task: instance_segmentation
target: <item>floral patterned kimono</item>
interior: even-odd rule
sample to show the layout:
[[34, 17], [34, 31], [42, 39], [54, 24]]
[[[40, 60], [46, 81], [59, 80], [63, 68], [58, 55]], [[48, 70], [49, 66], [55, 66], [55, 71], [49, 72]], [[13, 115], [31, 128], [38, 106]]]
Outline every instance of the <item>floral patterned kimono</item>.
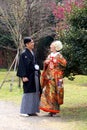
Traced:
[[64, 68], [66, 67], [66, 61], [62, 55], [61, 56], [60, 52], [53, 53], [53, 52], [49, 55], [48, 56], [44, 63], [44, 67], [43, 71], [41, 75], [41, 84], [43, 91], [41, 96], [40, 109], [47, 112], [58, 113], [60, 112], [60, 106], [58, 102], [57, 95], [57, 88], [59, 79], [63, 79]]

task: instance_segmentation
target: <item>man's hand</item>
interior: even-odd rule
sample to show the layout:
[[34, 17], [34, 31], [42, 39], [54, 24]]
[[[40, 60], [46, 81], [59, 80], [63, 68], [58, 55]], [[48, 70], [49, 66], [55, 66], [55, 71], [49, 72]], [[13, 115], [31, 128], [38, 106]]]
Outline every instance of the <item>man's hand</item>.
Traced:
[[26, 77], [23, 77], [22, 80], [24, 82], [26, 82], [30, 80]]

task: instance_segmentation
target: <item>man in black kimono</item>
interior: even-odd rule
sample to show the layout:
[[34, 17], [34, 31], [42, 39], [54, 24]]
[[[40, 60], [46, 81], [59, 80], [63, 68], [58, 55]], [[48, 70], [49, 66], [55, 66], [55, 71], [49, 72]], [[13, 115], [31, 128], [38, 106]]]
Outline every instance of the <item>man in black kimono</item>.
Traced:
[[36, 63], [36, 61], [33, 50], [34, 48], [34, 41], [29, 37], [25, 37], [24, 40], [25, 48], [23, 52], [22, 52], [20, 56], [18, 69], [17, 74], [17, 76], [21, 77], [23, 84], [23, 93], [24, 91], [22, 99], [21, 108], [20, 110], [21, 114], [25, 115], [26, 114], [30, 116], [31, 115], [36, 115], [37, 112], [39, 112], [39, 103], [41, 91], [40, 82], [40, 72], [39, 67]]

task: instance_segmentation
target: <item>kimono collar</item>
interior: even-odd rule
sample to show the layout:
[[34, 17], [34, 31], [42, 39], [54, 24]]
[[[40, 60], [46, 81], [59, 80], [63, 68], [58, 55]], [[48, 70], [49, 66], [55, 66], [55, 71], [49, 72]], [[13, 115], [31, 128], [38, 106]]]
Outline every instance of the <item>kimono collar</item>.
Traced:
[[34, 55], [33, 51], [28, 49], [27, 47], [26, 50], [27, 52], [32, 54], [33, 55]]
[[52, 57], [54, 57], [58, 55], [59, 54], [61, 53], [59, 52], [53, 53], [53, 52], [49, 55]]

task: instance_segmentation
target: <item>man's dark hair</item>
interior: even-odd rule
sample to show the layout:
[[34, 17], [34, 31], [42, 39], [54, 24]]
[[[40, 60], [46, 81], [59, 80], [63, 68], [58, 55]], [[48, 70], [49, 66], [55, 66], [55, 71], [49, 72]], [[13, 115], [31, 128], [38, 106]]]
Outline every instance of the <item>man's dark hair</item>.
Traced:
[[31, 42], [32, 38], [30, 37], [24, 37], [24, 43], [25, 45], [30, 42]]

